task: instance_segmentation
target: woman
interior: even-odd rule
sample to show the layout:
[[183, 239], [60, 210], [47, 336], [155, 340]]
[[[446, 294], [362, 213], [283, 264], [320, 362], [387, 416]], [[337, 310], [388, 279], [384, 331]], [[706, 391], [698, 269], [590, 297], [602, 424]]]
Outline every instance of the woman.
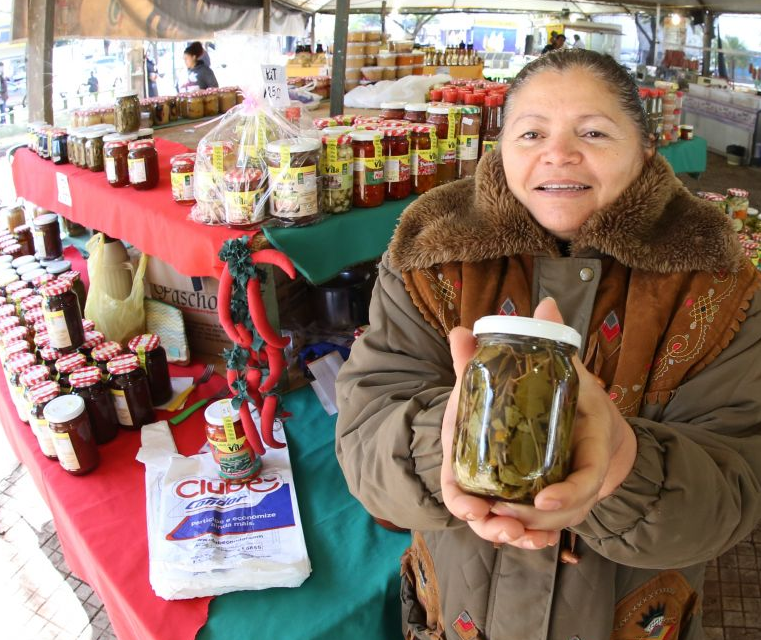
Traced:
[[203, 47], [200, 42], [196, 41], [187, 46], [184, 52], [184, 61], [188, 71], [188, 81], [185, 86], [187, 91], [194, 90], [203, 90], [211, 87], [215, 88], [219, 86], [217, 80], [213, 71], [206, 65], [202, 59], [205, 53]]
[[[402, 561], [403, 622], [407, 638], [488, 638], [492, 640], [628, 640], [636, 638], [703, 639], [700, 604], [705, 564], [748, 536], [761, 517], [761, 305], [758, 274], [744, 257], [727, 218], [710, 204], [692, 197], [654, 149], [634, 83], [614, 60], [584, 49], [549, 53], [524, 68], [508, 93], [501, 149], [482, 158], [475, 179], [444, 186], [421, 197], [405, 211], [380, 269], [371, 307], [371, 327], [355, 344], [338, 380], [337, 454], [350, 488], [372, 515], [414, 530], [412, 544]], [[494, 502], [462, 493], [452, 479], [450, 456], [459, 377], [475, 345], [470, 329], [477, 318], [499, 312], [563, 321], [581, 332], [580, 395], [574, 435], [573, 469], [566, 481], [544, 488], [531, 507]]]

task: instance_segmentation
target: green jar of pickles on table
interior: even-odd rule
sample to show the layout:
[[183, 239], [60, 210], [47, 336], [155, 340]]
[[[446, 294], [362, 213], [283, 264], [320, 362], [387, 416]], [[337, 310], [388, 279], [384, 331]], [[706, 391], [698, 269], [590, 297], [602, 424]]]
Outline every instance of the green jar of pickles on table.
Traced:
[[531, 318], [504, 316], [488, 316], [478, 320], [473, 327], [479, 345], [464, 374], [458, 406], [453, 448], [454, 477], [465, 492], [508, 501], [531, 504], [535, 496], [546, 486], [564, 480], [569, 473], [571, 458], [571, 438], [577, 403], [579, 381], [572, 359], [580, 347], [580, 334], [566, 325]]

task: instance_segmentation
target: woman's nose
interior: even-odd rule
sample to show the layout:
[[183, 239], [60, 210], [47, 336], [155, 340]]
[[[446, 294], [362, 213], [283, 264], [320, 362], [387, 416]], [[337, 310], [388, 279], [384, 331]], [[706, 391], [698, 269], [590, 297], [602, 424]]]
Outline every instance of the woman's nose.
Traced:
[[562, 165], [578, 163], [581, 159], [581, 153], [579, 140], [574, 134], [557, 134], [547, 138], [543, 151], [543, 159], [545, 163]]

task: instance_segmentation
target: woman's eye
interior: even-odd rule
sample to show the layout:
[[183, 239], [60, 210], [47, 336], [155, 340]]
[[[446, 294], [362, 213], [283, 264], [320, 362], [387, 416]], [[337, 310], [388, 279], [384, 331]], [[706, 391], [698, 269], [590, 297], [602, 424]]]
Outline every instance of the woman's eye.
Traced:
[[596, 138], [603, 138], [608, 137], [604, 133], [599, 131], [593, 130], [594, 131], [589, 131], [584, 134], [585, 137]]
[[538, 138], [539, 134], [538, 133], [533, 131], [529, 131], [521, 135], [520, 138], [526, 140], [533, 140]]

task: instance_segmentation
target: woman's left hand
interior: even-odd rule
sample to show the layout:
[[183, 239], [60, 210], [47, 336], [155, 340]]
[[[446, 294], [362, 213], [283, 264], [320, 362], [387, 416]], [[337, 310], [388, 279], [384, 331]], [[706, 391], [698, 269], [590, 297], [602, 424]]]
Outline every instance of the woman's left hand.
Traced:
[[[522, 548], [539, 549], [556, 542], [562, 529], [581, 523], [597, 502], [614, 491], [631, 471], [636, 455], [636, 435], [621, 415], [595, 376], [588, 372], [577, 357], [574, 362], [580, 379], [579, 398], [573, 436], [572, 470], [568, 477], [562, 482], [551, 485], [541, 491], [535, 498], [533, 506], [500, 501], [492, 501], [489, 515], [478, 514], [488, 529], [502, 535], [482, 536], [495, 542], [505, 542]], [[451, 451], [452, 433], [443, 433], [449, 421], [445, 420], [442, 432], [442, 444], [446, 447], [442, 472], [442, 490], [445, 502], [454, 515], [463, 519], [472, 518], [472, 510], [459, 513], [459, 505], [472, 506], [474, 497], [465, 495], [455, 483], [451, 467]], [[562, 319], [554, 299], [545, 299], [537, 307], [533, 317], [563, 323]], [[479, 498], [479, 507], [484, 503]]]

